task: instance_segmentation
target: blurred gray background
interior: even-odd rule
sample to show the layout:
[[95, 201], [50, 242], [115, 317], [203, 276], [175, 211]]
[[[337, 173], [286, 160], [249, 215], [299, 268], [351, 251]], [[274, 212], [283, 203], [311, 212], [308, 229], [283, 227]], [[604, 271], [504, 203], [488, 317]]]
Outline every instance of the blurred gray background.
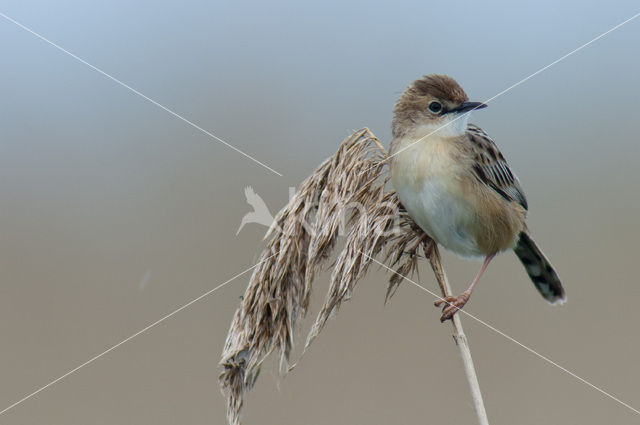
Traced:
[[[235, 236], [242, 216], [251, 210], [242, 190], [250, 184], [275, 213], [287, 200], [289, 192], [353, 130], [367, 125], [388, 146], [392, 105], [408, 83], [428, 72], [447, 73], [457, 79], [474, 101], [488, 98], [640, 11], [636, 1], [443, 2], [345, 3], [165, 1], [20, 1], [2, 1], [1, 11], [284, 174], [280, 178], [0, 17], [0, 233], [0, 377], [0, 410], [254, 264], [265, 228], [252, 223]], [[640, 143], [637, 127], [640, 116], [640, 17], [497, 99], [471, 119], [493, 136], [520, 177], [530, 202], [530, 228], [564, 280], [570, 301], [563, 307], [549, 307], [537, 293], [513, 254], [503, 255], [492, 264], [467, 307], [468, 311], [640, 410], [638, 239]], [[474, 411], [449, 325], [441, 325], [431, 296], [406, 283], [386, 307], [382, 306], [388, 273], [374, 268], [358, 286], [352, 301], [331, 321], [293, 373], [278, 384], [276, 362], [268, 362], [244, 410], [244, 424], [475, 424]], [[1, 424], [224, 424], [224, 403], [217, 384], [219, 358], [228, 326], [249, 278], [242, 277], [0, 416]], [[483, 326], [464, 319], [491, 424], [628, 424], [640, 422], [640, 416]], [[446, 255], [445, 263], [456, 292], [466, 287], [480, 265]], [[316, 280], [311, 316], [315, 315], [327, 289], [327, 275]], [[432, 291], [438, 289], [430, 271], [424, 266], [419, 281]], [[311, 317], [298, 334], [302, 344]]]

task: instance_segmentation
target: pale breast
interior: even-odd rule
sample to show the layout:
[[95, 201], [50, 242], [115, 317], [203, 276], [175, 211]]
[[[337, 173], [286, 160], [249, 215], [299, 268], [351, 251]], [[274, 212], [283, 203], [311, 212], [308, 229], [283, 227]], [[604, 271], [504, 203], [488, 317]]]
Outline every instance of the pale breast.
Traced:
[[469, 166], [465, 151], [449, 139], [438, 138], [423, 141], [412, 146], [396, 155], [392, 160], [391, 169], [392, 182], [400, 200], [416, 223], [437, 242], [447, 249], [461, 256], [468, 257], [482, 256], [511, 248], [524, 223], [524, 213], [519, 216], [508, 203], [485, 187], [475, 182], [472, 175], [464, 168]]

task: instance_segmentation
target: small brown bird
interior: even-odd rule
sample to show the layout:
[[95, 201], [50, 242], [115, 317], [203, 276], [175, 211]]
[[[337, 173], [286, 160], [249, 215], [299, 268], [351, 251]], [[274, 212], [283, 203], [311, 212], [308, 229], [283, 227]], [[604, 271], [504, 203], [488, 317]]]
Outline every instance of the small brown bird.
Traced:
[[528, 206], [522, 187], [493, 140], [480, 128], [468, 122], [469, 112], [488, 106], [478, 102], [469, 102], [467, 95], [454, 79], [443, 75], [428, 75], [414, 82], [402, 95], [395, 105], [392, 126], [393, 138], [390, 149], [392, 182], [400, 200], [412, 218], [435, 242], [462, 257], [484, 257], [484, 262], [468, 289], [458, 296], [436, 301], [436, 306], [444, 305], [441, 321], [449, 319], [464, 306], [489, 263], [497, 253], [513, 249], [536, 287], [545, 299], [552, 303], [564, 302], [566, 298], [559, 278], [548, 260], [530, 236], [525, 222]]

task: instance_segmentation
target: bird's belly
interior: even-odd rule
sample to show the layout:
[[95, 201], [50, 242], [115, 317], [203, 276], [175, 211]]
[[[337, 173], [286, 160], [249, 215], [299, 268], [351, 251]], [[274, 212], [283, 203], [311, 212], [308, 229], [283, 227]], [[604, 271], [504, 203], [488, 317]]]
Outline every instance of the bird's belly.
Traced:
[[[506, 202], [502, 197], [491, 189], [477, 182], [469, 173], [471, 159], [449, 139], [432, 139], [419, 146], [410, 140], [404, 143], [408, 147], [394, 155], [391, 167], [392, 182], [400, 200], [412, 218], [428, 235], [445, 248], [463, 257], [474, 257], [490, 255], [513, 248], [519, 234], [525, 227], [524, 222], [526, 211], [518, 205]], [[403, 146], [403, 140], [398, 140], [398, 146]]]
[[463, 257], [473, 257], [485, 255], [471, 229], [477, 216], [467, 200], [465, 200], [457, 190], [438, 177], [434, 176], [422, 181], [420, 185], [400, 185], [397, 189], [398, 196], [412, 218], [421, 228], [439, 244], [451, 251]]

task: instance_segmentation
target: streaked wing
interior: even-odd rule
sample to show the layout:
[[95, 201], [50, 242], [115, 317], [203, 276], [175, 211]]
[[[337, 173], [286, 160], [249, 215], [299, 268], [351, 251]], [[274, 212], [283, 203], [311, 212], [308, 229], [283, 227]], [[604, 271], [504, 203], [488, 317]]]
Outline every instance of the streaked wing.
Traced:
[[492, 139], [481, 128], [469, 123], [467, 130], [467, 135], [471, 143], [474, 156], [474, 162], [473, 171], [477, 179], [493, 189], [508, 201], [514, 201], [518, 203], [527, 210], [528, 204], [523, 190], [518, 179], [510, 169], [504, 157]]

